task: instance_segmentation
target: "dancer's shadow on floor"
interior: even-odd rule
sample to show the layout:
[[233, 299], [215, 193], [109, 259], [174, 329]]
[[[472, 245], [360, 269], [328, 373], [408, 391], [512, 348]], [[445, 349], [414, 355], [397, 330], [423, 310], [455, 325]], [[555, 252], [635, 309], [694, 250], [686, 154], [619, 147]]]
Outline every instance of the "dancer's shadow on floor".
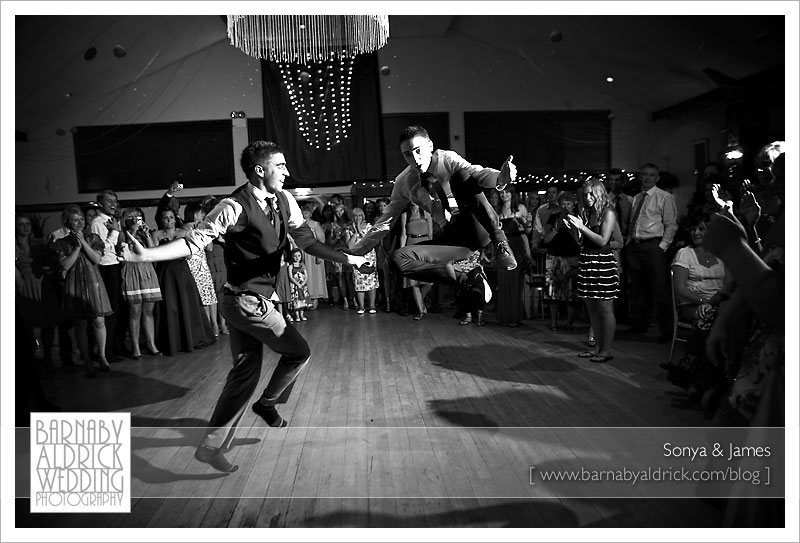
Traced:
[[547, 386], [552, 383], [549, 374], [575, 371], [581, 369], [579, 365], [565, 357], [543, 352], [541, 356], [531, 356], [530, 352], [500, 344], [488, 344], [478, 347], [448, 346], [436, 347], [430, 351], [428, 357], [433, 364], [439, 367], [497, 381]]
[[[131, 421], [131, 475], [142, 482], [147, 483], [166, 483], [184, 480], [209, 480], [227, 476], [223, 473], [179, 473], [154, 465], [136, 452], [148, 449], [174, 447], [181, 448], [174, 454], [186, 454], [193, 455], [196, 447], [201, 443], [207, 432], [207, 421], [194, 418], [180, 418], [172, 419], [132, 416]], [[234, 438], [230, 446], [231, 450], [238, 446], [256, 444], [262, 440], [256, 438]], [[152, 428], [161, 429], [158, 433], [162, 435], [148, 435], [155, 433]], [[163, 435], [166, 428], [173, 431], [169, 435]], [[199, 469], [205, 469], [201, 463], [195, 463]]]
[[[79, 412], [92, 412], [98, 410], [98, 406], [102, 406], [102, 411], [130, 411], [136, 407], [182, 398], [192, 389], [172, 384], [157, 378], [143, 376], [117, 368], [120, 364], [114, 364], [111, 372], [98, 374], [92, 379], [85, 379], [83, 372], [65, 373], [62, 385], [53, 391], [53, 399], [64, 411]], [[83, 393], [76, 394], [76, 390]]]

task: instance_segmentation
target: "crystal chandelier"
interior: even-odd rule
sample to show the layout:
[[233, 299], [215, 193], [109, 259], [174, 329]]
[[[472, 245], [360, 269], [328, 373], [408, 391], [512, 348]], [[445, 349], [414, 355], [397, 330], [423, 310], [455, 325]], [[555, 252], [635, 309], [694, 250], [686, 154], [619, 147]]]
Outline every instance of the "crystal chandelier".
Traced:
[[353, 58], [358, 54], [375, 51], [385, 45], [389, 35], [388, 15], [227, 15], [227, 33], [231, 44], [253, 57], [278, 62], [304, 64], [324, 62], [333, 59]]

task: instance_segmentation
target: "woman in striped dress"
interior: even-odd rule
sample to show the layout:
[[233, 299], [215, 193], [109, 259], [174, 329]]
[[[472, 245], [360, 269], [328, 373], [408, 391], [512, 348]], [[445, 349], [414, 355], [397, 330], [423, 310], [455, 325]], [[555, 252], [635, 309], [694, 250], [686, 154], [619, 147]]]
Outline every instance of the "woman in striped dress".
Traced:
[[[129, 316], [129, 329], [131, 337], [132, 349], [131, 358], [137, 360], [141, 358], [140, 333], [143, 329], [146, 343], [150, 354], [154, 356], [162, 355], [155, 345], [154, 308], [155, 302], [162, 300], [162, 296], [156, 272], [152, 263], [148, 262], [123, 262], [121, 269], [122, 292], [130, 307]], [[127, 234], [135, 238], [145, 247], [155, 247], [150, 228], [144, 222], [144, 212], [139, 208], [126, 208], [122, 214], [122, 222]], [[123, 233], [121, 242], [128, 243], [127, 236]]]
[[604, 185], [600, 180], [592, 178], [583, 183], [584, 206], [580, 217], [569, 215], [566, 220], [571, 228], [575, 229], [581, 236], [582, 244], [577, 282], [578, 286], [578, 296], [585, 300], [589, 314], [591, 327], [594, 331], [596, 342], [595, 350], [583, 352], [577, 356], [599, 363], [606, 362], [612, 359], [611, 350], [616, 324], [613, 305], [619, 290], [619, 276], [616, 259], [610, 246], [610, 242], [617, 220], [613, 207], [609, 203]]

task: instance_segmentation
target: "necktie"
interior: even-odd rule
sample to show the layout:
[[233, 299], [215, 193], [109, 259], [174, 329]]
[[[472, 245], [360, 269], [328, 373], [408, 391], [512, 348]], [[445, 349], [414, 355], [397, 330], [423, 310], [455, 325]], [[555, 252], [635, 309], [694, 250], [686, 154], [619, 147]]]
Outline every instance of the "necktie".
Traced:
[[436, 178], [428, 172], [426, 172], [421, 175], [421, 185], [427, 192], [433, 196], [431, 189], [433, 189], [441, 202], [444, 210], [450, 211], [449, 201], [443, 189]]
[[647, 196], [647, 192], [642, 192], [635, 197], [638, 198], [631, 220], [629, 227], [628, 240], [633, 239], [635, 234], [636, 228], [636, 224], [638, 220], [640, 214], [645, 200]]
[[277, 227], [279, 223], [279, 211], [277, 203], [277, 197], [275, 198], [267, 198], [268, 208], [268, 213], [273, 227]]

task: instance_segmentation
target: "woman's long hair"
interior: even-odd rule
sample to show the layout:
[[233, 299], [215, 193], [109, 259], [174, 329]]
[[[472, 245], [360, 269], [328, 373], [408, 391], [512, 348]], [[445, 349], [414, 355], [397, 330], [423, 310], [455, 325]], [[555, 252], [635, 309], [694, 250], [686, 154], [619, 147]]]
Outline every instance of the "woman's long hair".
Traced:
[[586, 207], [585, 202], [580, 216], [589, 227], [596, 225], [601, 222], [604, 214], [609, 205], [606, 189], [602, 181], [593, 177], [585, 180], [582, 186], [584, 194], [591, 193], [595, 200], [591, 207]]
[[[516, 190], [513, 184], [508, 184], [504, 187], [503, 191], [507, 191], [511, 193], [511, 197], [510, 206], [512, 213], [517, 213], [521, 202], [519, 195]], [[504, 203], [501, 197], [501, 205], [500, 203], [501, 210]]]

